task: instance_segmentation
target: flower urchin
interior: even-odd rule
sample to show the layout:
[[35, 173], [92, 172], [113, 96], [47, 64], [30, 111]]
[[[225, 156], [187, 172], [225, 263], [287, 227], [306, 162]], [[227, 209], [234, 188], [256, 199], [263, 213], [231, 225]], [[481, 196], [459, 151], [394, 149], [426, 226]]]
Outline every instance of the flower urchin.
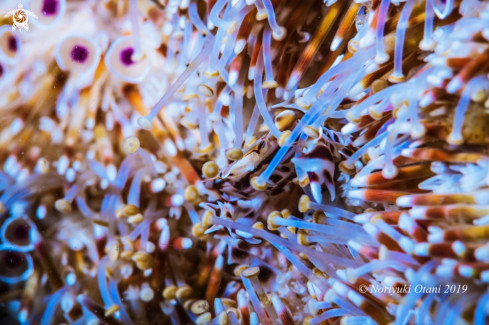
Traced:
[[[11, 31], [10, 18], [4, 17], [0, 31], [0, 182], [0, 318], [4, 323], [41, 324], [271, 324], [485, 324], [489, 300], [489, 218], [488, 179], [489, 6], [477, 0], [336, 1], [260, 0], [31, 0], [26, 8], [38, 15], [29, 32]], [[5, 14], [18, 6], [11, 0], [0, 3]]]

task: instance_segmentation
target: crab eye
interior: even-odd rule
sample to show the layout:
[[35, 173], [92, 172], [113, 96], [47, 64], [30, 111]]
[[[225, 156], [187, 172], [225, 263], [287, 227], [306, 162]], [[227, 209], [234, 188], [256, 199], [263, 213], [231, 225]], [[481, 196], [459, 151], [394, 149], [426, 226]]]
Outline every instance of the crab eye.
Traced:
[[21, 50], [22, 43], [21, 42], [20, 37], [13, 33], [9, 26], [4, 26], [0, 28], [0, 62], [10, 65], [13, 65], [19, 61]]
[[59, 66], [64, 70], [69, 70], [75, 72], [89, 71], [97, 66], [100, 58], [100, 49], [89, 39], [83, 36], [71, 36], [60, 42], [56, 52], [56, 59]]
[[63, 17], [66, 10], [66, 0], [31, 0], [29, 3], [29, 8], [32, 12], [38, 16], [38, 18], [29, 20], [34, 26], [40, 29], [47, 30], [53, 28], [61, 19]]
[[149, 71], [150, 65], [147, 56], [144, 56], [140, 59], [135, 59], [133, 55], [135, 50], [132, 37], [121, 37], [112, 43], [105, 58], [105, 62], [110, 72], [117, 77], [125, 81], [133, 83], [141, 82], [146, 76]]

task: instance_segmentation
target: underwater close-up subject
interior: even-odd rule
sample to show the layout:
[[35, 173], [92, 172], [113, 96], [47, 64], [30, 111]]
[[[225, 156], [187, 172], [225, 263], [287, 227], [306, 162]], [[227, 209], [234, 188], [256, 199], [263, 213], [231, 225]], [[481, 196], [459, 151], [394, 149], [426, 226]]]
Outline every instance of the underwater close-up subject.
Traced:
[[489, 325], [489, 0], [0, 0], [0, 325], [193, 325]]

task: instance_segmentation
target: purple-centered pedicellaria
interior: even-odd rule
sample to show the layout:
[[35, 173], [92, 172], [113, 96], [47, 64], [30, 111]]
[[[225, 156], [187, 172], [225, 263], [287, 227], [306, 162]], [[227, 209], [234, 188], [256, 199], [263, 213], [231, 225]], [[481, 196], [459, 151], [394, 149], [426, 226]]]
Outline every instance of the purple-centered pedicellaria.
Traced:
[[120, 57], [123, 64], [127, 66], [131, 65], [135, 63], [132, 59], [132, 56], [134, 52], [134, 48], [133, 50], [132, 46], [121, 51]]
[[17, 51], [17, 42], [16, 38], [12, 35], [10, 35], [8, 39], [8, 46], [9, 50], [14, 52]]
[[23, 254], [13, 251], [8, 251], [3, 257], [3, 261], [5, 266], [10, 270], [10, 269], [14, 269], [20, 266], [23, 260]]
[[89, 53], [88, 49], [85, 48], [85, 47], [78, 45], [76, 45], [73, 49], [71, 53], [72, 62], [73, 61], [75, 61], [79, 63], [83, 63], [87, 60]]
[[13, 231], [14, 238], [17, 240], [25, 240], [29, 238], [29, 234], [30, 228], [27, 224], [23, 223], [14, 226]]
[[42, 11], [44, 15], [48, 16], [56, 14], [58, 12], [59, 2], [58, 0], [44, 0], [43, 2]]

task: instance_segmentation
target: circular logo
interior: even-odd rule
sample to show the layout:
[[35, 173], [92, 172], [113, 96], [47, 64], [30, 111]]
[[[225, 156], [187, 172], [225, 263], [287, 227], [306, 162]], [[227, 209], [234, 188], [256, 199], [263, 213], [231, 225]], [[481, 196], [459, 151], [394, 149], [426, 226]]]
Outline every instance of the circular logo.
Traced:
[[359, 292], [362, 293], [366, 293], [368, 290], [368, 286], [363, 284], [359, 286]]
[[21, 31], [23, 27], [27, 32], [29, 29], [28, 22], [29, 16], [36, 18], [38, 18], [35, 14], [28, 10], [24, 9], [22, 4], [21, 3], [18, 5], [18, 9], [13, 10], [6, 14], [6, 15], [2, 17], [5, 18], [12, 16], [13, 23], [12, 28], [14, 32], [18, 27], [19, 31]]
[[20, 28], [21, 28], [27, 25], [28, 20], [28, 16], [24, 9], [17, 9], [13, 15], [13, 21], [16, 26]]

